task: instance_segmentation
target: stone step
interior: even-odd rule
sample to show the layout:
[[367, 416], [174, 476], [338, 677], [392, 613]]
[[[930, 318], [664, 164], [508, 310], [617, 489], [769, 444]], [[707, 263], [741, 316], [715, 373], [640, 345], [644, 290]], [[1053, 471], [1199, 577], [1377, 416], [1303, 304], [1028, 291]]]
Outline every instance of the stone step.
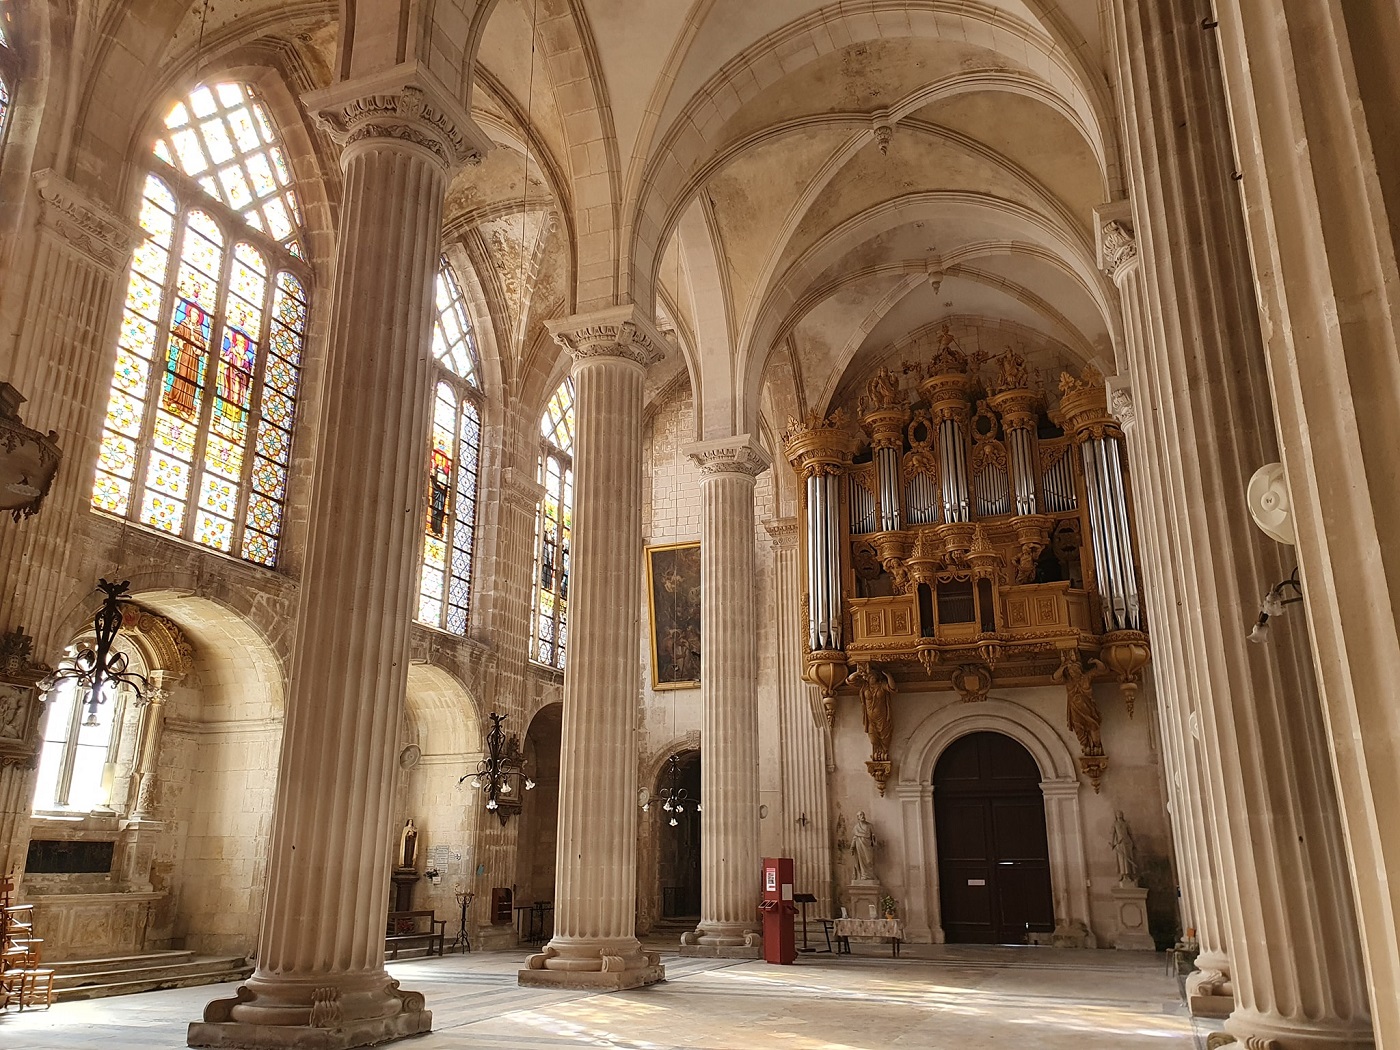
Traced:
[[56, 961], [44, 960], [44, 967], [54, 970], [56, 980], [64, 975], [92, 973], [128, 969], [134, 966], [162, 965], [189, 962], [195, 958], [195, 952], [184, 950], [161, 950], [137, 954]]
[[[61, 1002], [128, 994], [138, 992], [240, 980], [251, 974], [252, 968], [244, 957], [198, 957], [186, 951], [124, 958], [120, 960], [89, 960], [90, 969], [55, 973], [54, 999]], [[171, 955], [180, 957], [173, 961], [163, 958]]]

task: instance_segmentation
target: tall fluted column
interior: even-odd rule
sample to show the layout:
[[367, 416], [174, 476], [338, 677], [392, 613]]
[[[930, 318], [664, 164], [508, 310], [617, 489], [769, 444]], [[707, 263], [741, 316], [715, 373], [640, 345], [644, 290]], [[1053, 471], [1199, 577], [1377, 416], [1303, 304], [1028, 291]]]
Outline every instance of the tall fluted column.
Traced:
[[565, 672], [553, 939], [519, 971], [520, 984], [617, 989], [649, 984], [665, 978], [657, 954], [642, 951], [635, 934], [636, 887], [637, 753], [635, 726], [641, 667], [639, 636], [642, 556], [641, 495], [643, 378], [647, 366], [660, 358], [663, 339], [635, 308], [627, 305], [550, 324], [555, 339], [572, 354], [575, 391], [575, 493], [570, 576], [569, 649]]
[[1214, 5], [1252, 257], [1265, 323], [1263, 335], [1294, 519], [1296, 553], [1338, 786], [1379, 1046], [1400, 1048], [1400, 707], [1395, 686], [1400, 679], [1400, 528], [1400, 461], [1393, 427], [1400, 410], [1400, 200], [1400, 152], [1396, 148], [1395, 86], [1400, 58], [1400, 9], [1393, 3], [1288, 2]]
[[384, 969], [383, 926], [388, 897], [399, 733], [407, 681], [410, 626], [424, 495], [421, 481], [428, 423], [430, 334], [444, 195], [450, 171], [483, 150], [479, 134], [451, 95], [423, 72], [402, 66], [385, 74], [349, 81], [308, 97], [342, 147], [343, 193], [332, 307], [326, 392], [299, 609], [257, 969], [233, 999], [210, 1002], [203, 1022], [190, 1025], [190, 1046], [307, 1046], [313, 1028], [316, 1047], [357, 1047], [423, 1032], [432, 1026], [421, 994], [401, 991]]
[[825, 737], [829, 731], [815, 689], [804, 682], [802, 638], [806, 623], [798, 547], [798, 521], [795, 517], [766, 521], [774, 552], [775, 606], [773, 612], [777, 620], [777, 687], [779, 692], [781, 777], [784, 805], [783, 852], [794, 859], [795, 887], [802, 892], [811, 892], [818, 898], [811, 915], [832, 915], [832, 856], [827, 783]]
[[1292, 571], [1279, 546], [1253, 526], [1244, 495], [1254, 468], [1277, 458], [1277, 445], [1238, 202], [1222, 91], [1210, 36], [1201, 30], [1201, 7], [1170, 0], [1119, 0], [1114, 4], [1127, 160], [1152, 338], [1128, 356], [1133, 386], [1150, 392], [1161, 442], [1150, 468], [1170, 479], [1169, 548], [1184, 599], [1174, 607], [1184, 650], [1196, 654], [1195, 695], [1209, 789], [1209, 807], [1228, 933], [1236, 1006], [1226, 1029], [1251, 1050], [1368, 1047], [1372, 1037], [1356, 921], [1322, 715], [1313, 679], [1308, 641], [1296, 616], [1278, 626], [1265, 646], [1248, 645], [1245, 638], [1263, 591]]
[[[1121, 380], [1114, 381], [1111, 405], [1123, 429], [1134, 478], [1138, 528], [1149, 623], [1153, 624], [1154, 677], [1184, 927], [1194, 929], [1199, 948], [1195, 971], [1186, 980], [1192, 1014], [1224, 1018], [1235, 1008], [1229, 982], [1230, 967], [1216, 880], [1208, 810], [1204, 798], [1208, 786], [1201, 767], [1198, 719], [1193, 715], [1192, 698], [1198, 695], [1191, 673], [1198, 664], [1197, 655], [1183, 642], [1175, 610], [1180, 600], [1177, 577], [1169, 557], [1168, 512], [1174, 497], [1162, 472], [1151, 467], [1162, 458], [1153, 415], [1140, 420], [1130, 386]], [[1145, 308], [1138, 248], [1131, 226], [1128, 203], [1123, 200], [1099, 210], [1100, 266], [1120, 290], [1124, 341], [1130, 354], [1140, 359], [1149, 353], [1151, 322]]]
[[747, 434], [734, 438], [703, 442], [688, 449], [701, 471], [701, 685], [703, 709], [701, 780], [701, 920], [695, 933], [683, 935], [681, 954], [756, 958], [760, 952], [758, 909], [760, 868], [759, 830], [758, 723], [754, 516], [755, 478], [769, 466], [769, 457]]

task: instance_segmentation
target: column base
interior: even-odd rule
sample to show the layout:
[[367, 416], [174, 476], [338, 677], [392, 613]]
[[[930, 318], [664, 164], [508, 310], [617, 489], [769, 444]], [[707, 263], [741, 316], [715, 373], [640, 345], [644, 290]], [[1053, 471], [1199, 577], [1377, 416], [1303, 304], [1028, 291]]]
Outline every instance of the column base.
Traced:
[[377, 1045], [431, 1032], [432, 1011], [423, 1010], [387, 1018], [364, 1019], [334, 1028], [317, 1028], [306, 1026], [245, 1024], [234, 1022], [193, 1022], [189, 1025], [187, 1043], [188, 1047], [213, 1048], [239, 1048], [243, 1050], [343, 1050]]
[[1318, 1020], [1292, 1019], [1275, 1014], [1267, 1014], [1246, 1010], [1235, 1011], [1225, 1025], [1226, 1032], [1211, 1037], [1212, 1050], [1216, 1047], [1229, 1047], [1241, 1050], [1362, 1050], [1375, 1046], [1374, 1033], [1369, 1021], [1360, 1022], [1332, 1017]]
[[634, 937], [623, 941], [593, 942], [552, 941], [540, 952], [527, 956], [527, 967], [516, 972], [519, 986], [608, 992], [655, 984], [665, 979], [665, 970], [658, 952], [641, 950]]
[[1224, 968], [1224, 956], [1202, 954], [1196, 960], [1197, 970], [1186, 977], [1185, 988], [1188, 1010], [1192, 1016], [1220, 1020], [1227, 1018], [1235, 1009], [1235, 1000], [1229, 976]]
[[762, 934], [756, 929], [741, 923], [703, 923], [695, 930], [681, 934], [679, 954], [683, 957], [742, 959], [756, 959], [762, 957]]

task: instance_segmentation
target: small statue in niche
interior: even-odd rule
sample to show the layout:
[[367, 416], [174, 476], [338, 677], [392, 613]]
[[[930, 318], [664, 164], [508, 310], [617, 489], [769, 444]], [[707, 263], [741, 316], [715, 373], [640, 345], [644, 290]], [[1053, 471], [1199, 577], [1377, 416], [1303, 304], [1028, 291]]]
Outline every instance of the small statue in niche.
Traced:
[[1110, 845], [1114, 852], [1118, 870], [1119, 884], [1123, 886], [1136, 886], [1139, 872], [1136, 846], [1131, 830], [1123, 812], [1119, 810], [1116, 815], [1111, 834]]
[[1084, 585], [1080, 552], [1081, 542], [1077, 526], [1074, 522], [1066, 520], [1059, 523], [1052, 534], [1050, 546], [1061, 568], [1061, 579], [1068, 580], [1073, 589], [1082, 589]]
[[401, 834], [398, 860], [400, 869], [415, 869], [416, 852], [418, 832], [412, 818], [408, 818]]
[[876, 882], [873, 856], [876, 846], [876, 841], [873, 828], [863, 811], [858, 811], [851, 842], [854, 862], [853, 882]]

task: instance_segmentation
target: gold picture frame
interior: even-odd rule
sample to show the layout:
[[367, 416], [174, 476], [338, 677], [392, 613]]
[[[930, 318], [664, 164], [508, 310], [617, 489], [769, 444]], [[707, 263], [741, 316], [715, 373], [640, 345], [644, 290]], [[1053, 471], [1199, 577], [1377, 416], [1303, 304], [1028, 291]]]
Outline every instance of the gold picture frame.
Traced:
[[693, 541], [646, 547], [647, 589], [651, 647], [652, 686], [656, 690], [694, 688], [700, 685], [701, 602], [700, 561], [700, 542]]

